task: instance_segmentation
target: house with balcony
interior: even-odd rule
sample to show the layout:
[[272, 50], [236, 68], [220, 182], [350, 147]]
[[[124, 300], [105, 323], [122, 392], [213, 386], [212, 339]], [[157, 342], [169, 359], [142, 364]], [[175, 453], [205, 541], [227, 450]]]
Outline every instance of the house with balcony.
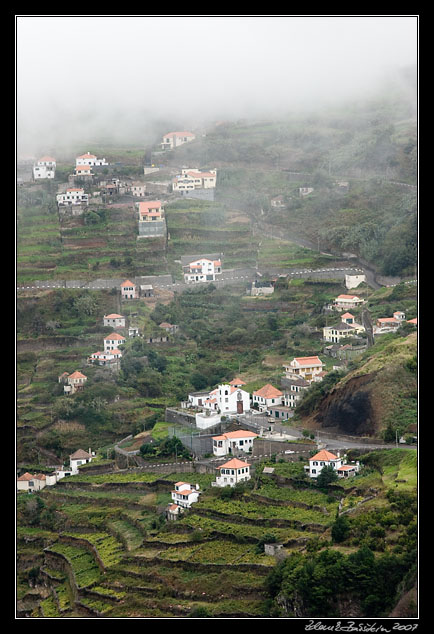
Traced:
[[196, 138], [194, 134], [188, 131], [177, 131], [173, 132], [170, 132], [164, 135], [162, 141], [160, 145], [162, 150], [171, 150], [179, 146], [192, 141]]
[[283, 367], [285, 371], [285, 378], [301, 377], [310, 383], [315, 376], [321, 374], [325, 364], [320, 360], [318, 356], [309, 356], [307, 357], [296, 357], [288, 364], [284, 364]]
[[365, 327], [361, 325], [354, 322], [350, 323], [346, 320], [347, 321], [342, 321], [332, 326], [327, 326], [323, 328], [323, 340], [326, 342], [335, 343], [339, 343], [340, 340], [349, 337], [355, 336], [361, 333], [365, 332]]
[[212, 189], [216, 187], [217, 170], [202, 171], [192, 168], [183, 168], [180, 175], [175, 176], [172, 180], [172, 188], [173, 192], [187, 193], [199, 189]]
[[214, 486], [222, 487], [231, 486], [235, 486], [239, 483], [247, 481], [251, 479], [250, 464], [237, 458], [234, 458], [229, 461], [217, 467], [220, 475], [216, 477], [216, 481], [211, 483]]
[[366, 302], [356, 295], [350, 294], [341, 294], [333, 301], [332, 308], [339, 311], [344, 310], [346, 311], [351, 308], [356, 308], [361, 306]]
[[57, 203], [59, 207], [65, 207], [77, 205], [88, 205], [88, 200], [89, 196], [85, 192], [83, 188], [67, 188], [65, 192], [57, 194], [56, 197]]
[[122, 352], [116, 348], [105, 352], [99, 351], [92, 353], [88, 360], [92, 364], [103, 366], [109, 366], [114, 364], [118, 362], [122, 356]]
[[345, 478], [354, 475], [358, 472], [360, 467], [359, 462], [347, 464], [346, 459], [341, 457], [339, 451], [336, 455], [324, 449], [322, 449], [309, 459], [309, 465], [305, 466], [304, 469], [307, 475], [312, 478], [317, 478], [324, 467], [332, 467], [337, 473], [338, 477]]
[[217, 275], [221, 274], [222, 270], [222, 262], [220, 258], [216, 259], [215, 258], [211, 259], [207, 257], [203, 257], [191, 261], [183, 267], [184, 276], [184, 280], [186, 283], [210, 281], [215, 281]]
[[218, 457], [224, 456], [228, 454], [239, 454], [240, 452], [251, 453], [254, 439], [259, 435], [248, 430], [238, 430], [230, 432], [226, 432], [221, 435], [212, 438], [213, 444], [213, 454]]
[[138, 213], [138, 224], [139, 238], [146, 237], [161, 237], [166, 235], [166, 225], [164, 209], [160, 200], [137, 203]]
[[87, 377], [79, 371], [76, 371], [71, 374], [64, 372], [59, 378], [59, 382], [64, 384], [64, 394], [68, 395], [72, 395], [77, 392], [83, 390], [86, 382], [87, 381]]

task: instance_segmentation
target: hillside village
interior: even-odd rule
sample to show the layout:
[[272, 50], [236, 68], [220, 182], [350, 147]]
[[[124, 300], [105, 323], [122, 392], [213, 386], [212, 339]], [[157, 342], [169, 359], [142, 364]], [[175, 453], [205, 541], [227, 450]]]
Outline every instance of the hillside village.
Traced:
[[[417, 310], [414, 278], [395, 279], [393, 284], [368, 284], [367, 273], [350, 258], [307, 249], [312, 264], [284, 266], [262, 266], [252, 255], [252, 236], [245, 233], [247, 215], [233, 212], [227, 225], [219, 201], [221, 182], [231, 178], [231, 169], [173, 157], [181, 150], [191, 152], [203, 135], [187, 130], [164, 133], [154, 149], [158, 161], [133, 166], [134, 176], [116, 176], [120, 166], [88, 151], [76, 156], [72, 174], [47, 153], [31, 164], [31, 180], [18, 183], [23, 196], [39, 183], [49, 182], [45, 204], [55, 207], [64, 245], [76, 229], [89, 229], [93, 240], [107, 238], [106, 214], [116, 214], [143, 265], [138, 273], [126, 255], [122, 263], [101, 256], [82, 269], [74, 258], [71, 276], [83, 276], [81, 285], [47, 289], [39, 270], [19, 288], [18, 297], [25, 307], [19, 317], [18, 456], [16, 485], [18, 497], [19, 612], [27, 617], [173, 616], [258, 617], [286, 614], [273, 593], [273, 571], [292, 555], [318, 557], [330, 547], [338, 558], [354, 556], [361, 541], [379, 561], [386, 552], [396, 564], [400, 581], [413, 568], [414, 516], [403, 519], [406, 499], [413, 510], [417, 426], [414, 411], [414, 364], [417, 336]], [[371, 434], [345, 434], [340, 427], [324, 428], [312, 417], [324, 400], [341, 391], [349, 404], [355, 393], [345, 396], [346, 385], [363, 377], [378, 376], [376, 391], [392, 354], [401, 355], [400, 365], [412, 380], [399, 377], [401, 417], [393, 427], [388, 413], [380, 409]], [[400, 595], [397, 580], [374, 608], [390, 613]], [[271, 239], [271, 248], [285, 264], [291, 257], [293, 244]], [[296, 195], [302, 200], [320, 195], [321, 185], [295, 184]], [[286, 197], [269, 194], [269, 211], [286, 209]], [[355, 613], [371, 615], [369, 604], [354, 591]], [[240, 251], [252, 257], [252, 273], [244, 276]], [[215, 233], [227, 231], [220, 243], [203, 239], [210, 226]], [[92, 288], [92, 279], [101, 278], [101, 266], [108, 281], [104, 288]], [[337, 179], [333, 187], [349, 191], [352, 183]], [[369, 525], [368, 537], [362, 537], [364, 517]], [[266, 245], [263, 234], [257, 252]]]

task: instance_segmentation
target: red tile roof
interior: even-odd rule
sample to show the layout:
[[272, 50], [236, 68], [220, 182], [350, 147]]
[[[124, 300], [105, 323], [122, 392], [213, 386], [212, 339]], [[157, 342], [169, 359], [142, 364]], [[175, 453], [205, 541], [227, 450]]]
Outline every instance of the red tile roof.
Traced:
[[311, 461], [315, 460], [316, 461], [331, 461], [339, 459], [336, 455], [328, 451], [323, 449], [309, 459]]
[[236, 458], [233, 458], [232, 460], [217, 467], [217, 469], [228, 468], [236, 469], [246, 467], [251, 465], [247, 463]]
[[270, 398], [282, 396], [283, 394], [282, 392], [270, 384], [267, 384], [260, 389], [261, 390], [255, 391], [253, 393], [254, 395], [266, 398]]

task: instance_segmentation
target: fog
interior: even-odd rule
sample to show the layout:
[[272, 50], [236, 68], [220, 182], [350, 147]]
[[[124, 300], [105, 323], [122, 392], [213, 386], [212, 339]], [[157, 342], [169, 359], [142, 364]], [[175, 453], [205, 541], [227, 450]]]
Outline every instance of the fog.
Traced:
[[217, 120], [263, 117], [280, 117], [291, 111], [309, 111], [368, 97], [398, 82], [410, 101], [416, 104], [415, 75], [410, 82], [403, 81], [403, 71], [417, 68], [418, 16], [17, 16], [16, 20], [16, 124], [18, 152], [43, 152], [97, 138], [123, 142], [136, 141], [153, 142], [170, 129], [190, 129]]

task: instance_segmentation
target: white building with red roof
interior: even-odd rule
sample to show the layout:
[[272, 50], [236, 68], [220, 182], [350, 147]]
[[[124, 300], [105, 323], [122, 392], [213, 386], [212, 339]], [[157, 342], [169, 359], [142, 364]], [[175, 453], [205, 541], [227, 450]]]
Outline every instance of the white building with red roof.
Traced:
[[65, 192], [56, 195], [57, 204], [60, 206], [75, 205], [87, 205], [88, 203], [89, 195], [85, 192], [83, 188], [67, 188]]
[[125, 337], [114, 332], [104, 338], [104, 352], [112, 352], [117, 349], [119, 345], [123, 345], [126, 341]]
[[284, 404], [284, 393], [270, 384], [266, 384], [261, 388], [253, 392], [252, 395], [253, 405], [257, 404], [259, 411], [263, 412], [268, 410], [270, 406], [280, 405]]
[[183, 168], [180, 175], [175, 176], [172, 180], [172, 189], [176, 192], [184, 192], [196, 189], [210, 189], [216, 187], [217, 170], [202, 171], [192, 168]]
[[191, 262], [186, 266], [183, 267], [184, 273], [184, 279], [185, 283], [211, 281], [215, 281], [217, 275], [222, 273], [222, 263], [220, 259], [212, 260], [204, 257]]
[[234, 458], [229, 461], [217, 467], [219, 471], [220, 475], [216, 477], [216, 481], [212, 483], [212, 486], [224, 487], [227, 486], [236, 486], [238, 483], [247, 481], [251, 479], [250, 468], [251, 465], [237, 458]]
[[299, 376], [303, 378], [307, 381], [311, 381], [314, 377], [322, 372], [325, 364], [321, 361], [317, 355], [313, 356], [301, 357], [296, 357], [288, 364], [282, 364], [285, 371], [285, 377], [290, 379], [295, 376]]
[[120, 286], [121, 294], [121, 298], [124, 299], [134, 299], [138, 297], [138, 293], [136, 284], [135, 284], [129, 280], [125, 280]]
[[175, 483], [175, 488], [171, 492], [171, 496], [174, 503], [179, 506], [183, 508], [190, 508], [192, 504], [198, 501], [200, 493], [199, 489], [199, 485], [193, 486], [189, 483], [180, 481]]
[[161, 144], [161, 150], [171, 150], [185, 143], [191, 142], [196, 138], [194, 134], [188, 131], [177, 131], [173, 132], [170, 132], [164, 135]]
[[109, 165], [105, 158], [101, 159], [94, 155], [89, 152], [84, 154], [76, 157], [76, 166], [96, 166]]
[[33, 166], [33, 176], [34, 180], [45, 179], [53, 179], [55, 176], [56, 165], [56, 161], [53, 157], [49, 156], [42, 156]]
[[110, 313], [112, 314], [104, 315], [103, 319], [103, 323], [104, 327], [123, 328], [126, 326], [125, 317], [119, 314], [115, 313]]
[[252, 451], [254, 439], [259, 435], [248, 430], [237, 430], [230, 432], [226, 432], [221, 435], [212, 438], [213, 444], [213, 454], [218, 457], [230, 454], [236, 454], [240, 452], [244, 452], [247, 453]]
[[87, 380], [87, 376], [86, 376], [79, 371], [76, 371], [71, 374], [63, 373], [59, 378], [59, 382], [64, 382], [64, 393], [71, 395], [78, 391], [82, 390]]
[[345, 459], [341, 457], [339, 451], [336, 455], [324, 449], [322, 449], [309, 459], [309, 465], [304, 467], [306, 473], [312, 478], [317, 478], [324, 467], [332, 467], [337, 473], [338, 477], [348, 477], [356, 474], [359, 470], [359, 462], [348, 465]]
[[333, 308], [337, 310], [347, 310], [350, 308], [356, 308], [362, 305], [366, 301], [356, 295], [350, 294], [341, 294], [333, 301]]

